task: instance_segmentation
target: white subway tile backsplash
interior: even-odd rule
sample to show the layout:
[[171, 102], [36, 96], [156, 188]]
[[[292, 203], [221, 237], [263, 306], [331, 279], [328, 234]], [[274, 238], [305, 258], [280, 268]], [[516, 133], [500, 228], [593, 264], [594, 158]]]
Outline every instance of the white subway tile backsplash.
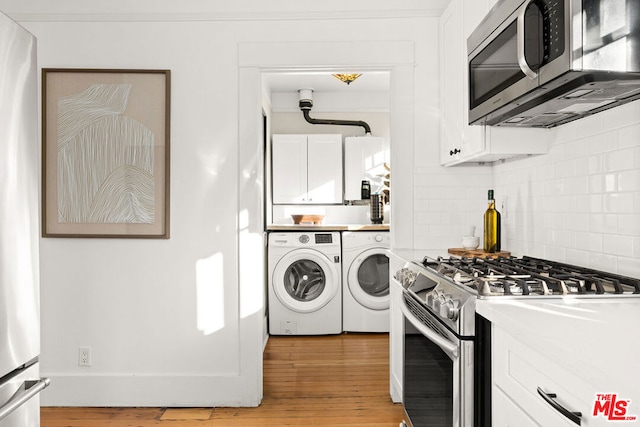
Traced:
[[617, 174], [609, 173], [603, 175], [603, 184], [604, 186], [603, 191], [606, 192], [610, 192], [617, 191], [618, 187], [617, 182]]
[[640, 168], [629, 170], [618, 173], [618, 186], [617, 190], [623, 192], [636, 192], [640, 191]]
[[636, 213], [630, 214], [623, 214], [618, 216], [618, 230], [620, 234], [632, 236], [640, 236], [640, 213]]
[[617, 272], [617, 257], [613, 255], [604, 253], [600, 253], [590, 252], [589, 263], [588, 267], [600, 270], [612, 272]]
[[605, 154], [603, 164], [605, 172], [618, 171], [632, 169], [635, 163], [634, 154], [634, 148], [627, 148], [625, 149], [621, 149], [611, 152]]
[[580, 213], [576, 212], [574, 213], [567, 213], [565, 221], [566, 226], [565, 227], [567, 230], [581, 232], [589, 232], [589, 214], [585, 213]]
[[640, 277], [640, 100], [623, 106], [554, 128], [544, 133], [551, 143], [548, 154], [495, 163], [491, 166], [423, 167], [415, 170], [414, 209], [415, 235], [414, 244], [417, 248], [431, 249], [445, 253], [447, 247], [458, 247], [464, 227], [475, 224], [477, 236], [482, 236], [482, 219], [486, 204], [487, 189], [494, 188], [498, 210], [502, 213], [503, 233], [502, 247], [517, 256], [526, 255], [543, 257], [608, 271]]
[[604, 211], [603, 208], [603, 195], [601, 194], [592, 194], [590, 197], [590, 201], [589, 212], [594, 213], [600, 213]]
[[637, 147], [640, 143], [640, 124], [636, 123], [636, 124], [618, 129], [618, 138], [620, 148], [631, 147]]
[[580, 266], [584, 266], [588, 265], [589, 257], [589, 251], [582, 249], [567, 249], [565, 253], [565, 262], [571, 264]]
[[603, 197], [603, 209], [605, 213], [613, 213], [617, 214], [626, 213], [634, 213], [634, 193], [622, 193], [618, 192], [618, 193], [605, 194]]
[[604, 192], [605, 187], [605, 183], [604, 174], [594, 174], [587, 176], [588, 182], [588, 192], [592, 193], [600, 193]]
[[544, 249], [544, 258], [558, 261], [565, 262], [566, 254], [566, 248], [558, 246], [546, 246]]
[[593, 233], [617, 233], [618, 228], [617, 219], [618, 219], [617, 215], [607, 214], [601, 214], [598, 213], [594, 214], [590, 214], [589, 219], [589, 231]]
[[617, 147], [617, 142], [618, 138], [616, 132], [607, 132], [605, 133], [595, 134], [591, 136], [584, 138], [584, 140], [588, 147], [589, 154], [599, 154], [609, 152], [615, 150]]
[[623, 236], [619, 235], [605, 234], [603, 237], [603, 250], [605, 253], [617, 255], [622, 256], [630, 256], [633, 252], [633, 238], [630, 236]]
[[576, 159], [570, 159], [556, 163], [555, 169], [555, 177], [571, 177], [576, 176]]
[[559, 143], [566, 142], [574, 141], [578, 139], [578, 123], [579, 122], [575, 121], [552, 129], [553, 131], [555, 145], [558, 145]]
[[618, 257], [618, 267], [617, 271], [619, 274], [631, 277], [638, 278], [640, 277], [640, 258], [636, 257]]
[[603, 244], [603, 234], [599, 233], [581, 232], [575, 232], [575, 247], [580, 250], [596, 252], [602, 252]]
[[588, 157], [588, 173], [591, 174], [599, 173], [603, 172], [603, 160], [602, 156], [598, 155], [593, 155]]
[[638, 118], [638, 114], [636, 110], [637, 102], [633, 103], [629, 103], [613, 109], [606, 110], [597, 114], [600, 115], [607, 128], [612, 129], [630, 125], [637, 122]]

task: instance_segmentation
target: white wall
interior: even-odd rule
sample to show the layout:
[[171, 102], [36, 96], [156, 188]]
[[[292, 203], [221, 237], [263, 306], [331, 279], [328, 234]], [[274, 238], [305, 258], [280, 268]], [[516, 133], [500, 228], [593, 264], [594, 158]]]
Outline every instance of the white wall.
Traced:
[[640, 278], [640, 101], [631, 103], [549, 130], [548, 135], [553, 142], [549, 154], [496, 165], [493, 169], [498, 208], [502, 208], [503, 246], [520, 255], [537, 256]]
[[[122, 3], [74, 0], [51, 2], [39, 0], [0, 0], [0, 8], [38, 37], [39, 67], [130, 68], [165, 69], [172, 70], [171, 143], [171, 240], [41, 238], [42, 374], [52, 378], [52, 386], [41, 396], [43, 405], [142, 406], [209, 406], [258, 404], [261, 398], [261, 355], [263, 340], [262, 220], [261, 216], [262, 176], [260, 61], [254, 63], [242, 45], [270, 43], [281, 51], [307, 45], [313, 50], [306, 54], [302, 51], [290, 65], [310, 65], [317, 56], [325, 58], [321, 64], [347, 65], [350, 58], [369, 58], [358, 63], [392, 70], [392, 138], [397, 140], [396, 160], [412, 165], [414, 152], [422, 152], [422, 144], [437, 147], [437, 11], [442, 2], [398, 1], [391, 12], [386, 1], [323, 2], [309, 6], [296, 1], [191, 2], [187, 8], [180, 3], [159, 0]], [[342, 41], [346, 38], [371, 49], [390, 40], [393, 46], [411, 46], [400, 53], [386, 50], [384, 57], [376, 57], [376, 50], [353, 53]], [[409, 220], [395, 226], [399, 246], [413, 246], [413, 222]], [[394, 178], [404, 192], [412, 193], [413, 167], [409, 166]], [[78, 347], [92, 348], [92, 367], [77, 367]], [[396, 200], [409, 219], [413, 218], [413, 197]], [[394, 59], [409, 51], [411, 58], [398, 66]]]

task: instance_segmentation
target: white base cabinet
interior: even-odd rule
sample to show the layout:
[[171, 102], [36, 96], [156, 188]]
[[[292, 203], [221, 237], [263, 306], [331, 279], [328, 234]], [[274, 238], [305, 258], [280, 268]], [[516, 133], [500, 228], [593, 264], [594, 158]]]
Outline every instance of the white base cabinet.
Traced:
[[538, 390], [555, 394], [554, 403], [568, 412], [582, 412], [579, 416], [574, 414], [583, 425], [588, 425], [583, 418], [593, 406], [594, 394], [587, 392], [592, 388], [580, 378], [575, 376], [557, 363], [551, 358], [530, 347], [501, 328], [494, 326], [492, 338], [492, 372], [493, 376], [492, 399], [492, 424], [497, 427], [504, 426], [552, 426], [557, 427], [578, 425], [567, 417], [572, 415], [564, 415], [543, 399]]
[[303, 203], [326, 204], [341, 204], [343, 201], [342, 134], [315, 134], [311, 135], [293, 134], [274, 134], [272, 140], [272, 199], [274, 204], [296, 204]]
[[469, 81], [467, 67], [467, 39], [497, 0], [452, 0], [440, 17], [439, 30], [440, 34], [441, 108], [441, 146], [440, 163], [445, 166], [451, 166], [467, 162], [492, 162], [517, 156], [533, 154], [542, 154], [548, 152], [550, 131], [546, 129], [510, 129], [468, 124]]

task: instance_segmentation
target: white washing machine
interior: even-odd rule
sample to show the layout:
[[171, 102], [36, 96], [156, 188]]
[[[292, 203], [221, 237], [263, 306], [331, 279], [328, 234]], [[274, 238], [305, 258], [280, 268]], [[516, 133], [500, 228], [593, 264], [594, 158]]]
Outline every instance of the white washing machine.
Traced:
[[343, 330], [347, 332], [389, 332], [389, 260], [387, 252], [390, 246], [390, 237], [389, 232], [384, 231], [342, 232], [343, 268]]
[[321, 335], [342, 333], [341, 247], [340, 232], [271, 232], [268, 241], [268, 267], [269, 275], [268, 292], [269, 314], [269, 331], [271, 335]]

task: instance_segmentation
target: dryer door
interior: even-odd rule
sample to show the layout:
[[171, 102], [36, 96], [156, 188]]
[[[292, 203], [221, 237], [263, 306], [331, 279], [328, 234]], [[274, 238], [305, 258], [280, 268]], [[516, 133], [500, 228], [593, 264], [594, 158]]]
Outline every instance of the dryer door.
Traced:
[[273, 272], [272, 283], [273, 289], [277, 297], [284, 306], [296, 312], [305, 313], [316, 311], [323, 307], [336, 296], [339, 289], [339, 264], [318, 251], [307, 249], [299, 249], [290, 252], [280, 259]]
[[389, 309], [389, 259], [386, 254], [386, 248], [373, 248], [362, 252], [355, 258], [349, 267], [348, 278], [348, 287], [355, 300], [365, 307], [376, 310]]

